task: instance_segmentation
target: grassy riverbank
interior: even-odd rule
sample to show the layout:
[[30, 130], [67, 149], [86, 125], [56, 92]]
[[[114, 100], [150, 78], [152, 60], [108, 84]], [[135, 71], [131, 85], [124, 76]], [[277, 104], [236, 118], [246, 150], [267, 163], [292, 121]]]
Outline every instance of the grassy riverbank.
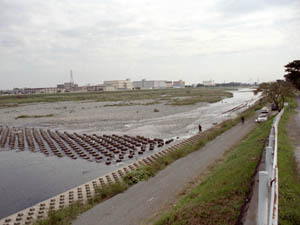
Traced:
[[176, 206], [171, 209], [156, 222], [155, 225], [196, 224], [214, 224], [223, 225], [236, 224], [246, 197], [250, 187], [255, 169], [259, 161], [262, 150], [263, 150], [265, 141], [270, 131], [272, 121], [268, 121], [268, 122], [261, 124], [242, 140], [240, 144], [236, 147], [228, 154], [223, 163], [216, 166], [208, 177], [205, 178], [203, 182], [176, 203]]
[[131, 105], [130, 101], [141, 100], [145, 100], [162, 101], [167, 104], [174, 105], [179, 105], [194, 104], [200, 102], [215, 102], [219, 101], [224, 98], [232, 97], [232, 93], [228, 92], [226, 88], [185, 88], [183, 89], [168, 89], [146, 90], [121, 91], [107, 92], [96, 92], [68, 93], [46, 94], [38, 94], [18, 95], [0, 96], [0, 108], [8, 107], [12, 106], [15, 107], [19, 104], [38, 103], [42, 102], [47, 103], [67, 101], [97, 101], [101, 102], [108, 101], [119, 101], [124, 102], [125, 105]]
[[290, 225], [300, 225], [300, 186], [299, 175], [297, 172], [297, 166], [294, 157], [294, 151], [295, 149], [289, 136], [288, 135], [288, 124], [290, 119], [293, 115], [296, 104], [295, 100], [291, 100], [289, 104], [291, 104], [286, 109], [284, 114], [281, 119], [279, 124], [278, 149], [278, 157], [279, 179], [279, 224]]
[[80, 203], [81, 202], [76, 202], [72, 204], [68, 207], [55, 211], [49, 211], [48, 216], [46, 219], [36, 221], [33, 225], [71, 225], [72, 221], [76, 219], [78, 215], [90, 209], [94, 206], [116, 195], [117, 194], [121, 193], [128, 189], [128, 185], [124, 182], [120, 182], [122, 183], [115, 183], [108, 185], [105, 186], [96, 190], [96, 193], [94, 197], [84, 204]]
[[[240, 116], [235, 119], [226, 121], [213, 128], [210, 129], [204, 132], [202, 137], [192, 144], [186, 145], [170, 153], [166, 156], [162, 157], [150, 166], [144, 166], [126, 175], [121, 183], [110, 185], [105, 186], [104, 188], [100, 188], [96, 191], [96, 195], [84, 205], [76, 203], [64, 209], [59, 210], [54, 212], [50, 212], [48, 218], [44, 220], [35, 222], [35, 225], [66, 225], [71, 223], [78, 215], [105, 200], [115, 195], [124, 191], [133, 185], [143, 180], [147, 180], [149, 178], [153, 176], [158, 172], [176, 160], [187, 155], [192, 152], [197, 151], [207, 143], [237, 124], [240, 123]], [[246, 118], [253, 116], [255, 112], [255, 109], [262, 107], [256, 105], [244, 112], [241, 116], [243, 116]]]

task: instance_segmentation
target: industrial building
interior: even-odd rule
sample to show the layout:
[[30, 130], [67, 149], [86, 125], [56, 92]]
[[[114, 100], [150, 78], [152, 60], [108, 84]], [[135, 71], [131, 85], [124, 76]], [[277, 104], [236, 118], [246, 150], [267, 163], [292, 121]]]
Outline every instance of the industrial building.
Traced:
[[108, 86], [101, 84], [97, 84], [99, 85], [86, 86], [86, 90], [89, 91], [115, 91], [116, 89], [116, 88], [112, 86]]
[[57, 91], [60, 92], [71, 92], [78, 91], [78, 85], [71, 82], [69, 82], [62, 84], [58, 84], [57, 87]]
[[135, 89], [152, 89], [169, 88], [183, 88], [185, 87], [185, 83], [183, 80], [175, 81], [157, 80], [148, 80], [144, 79], [140, 81], [133, 81], [133, 85]]
[[167, 88], [167, 84], [166, 81], [160, 80], [148, 80], [144, 79], [140, 81], [134, 81], [133, 84], [134, 88], [137, 89], [152, 89]]
[[215, 86], [215, 84], [214, 80], [210, 80], [208, 81], [203, 81], [203, 85], [206, 86]]
[[49, 93], [47, 94], [52, 93], [57, 93], [58, 89], [54, 87], [48, 87], [46, 88], [14, 88], [12, 91], [13, 94], [38, 94]]
[[140, 89], [153, 89], [176, 88], [185, 88], [185, 82], [181, 80], [177, 81], [155, 80], [148, 80], [144, 79], [140, 81], [136, 81], [132, 82], [130, 79], [122, 80], [116, 80], [104, 81], [103, 84], [92, 85], [78, 86], [78, 84], [75, 84], [73, 80], [73, 75], [71, 70], [70, 81], [62, 84], [57, 84], [57, 87], [37, 88], [15, 88], [7, 93], [14, 94], [32, 94], [53, 93], [76, 92], [109, 91], [127, 90]]
[[181, 80], [177, 81], [174, 81], [173, 84], [173, 88], [185, 88], [185, 81]]
[[104, 85], [106, 86], [110, 86], [116, 88], [114, 89], [125, 90], [132, 90], [133, 88], [133, 83], [129, 80], [131, 79], [128, 79], [124, 80], [118, 80], [104, 81]]
[[166, 83], [167, 88], [172, 88], [173, 86], [173, 82], [171, 81], [165, 81]]

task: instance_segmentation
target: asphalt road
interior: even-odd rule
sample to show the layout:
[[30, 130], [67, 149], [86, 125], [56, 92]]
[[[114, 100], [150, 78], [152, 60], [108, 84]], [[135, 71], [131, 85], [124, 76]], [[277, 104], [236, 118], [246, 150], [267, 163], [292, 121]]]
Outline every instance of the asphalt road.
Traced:
[[167, 204], [175, 201], [177, 195], [187, 183], [206, 171], [207, 168], [218, 159], [228, 150], [242, 139], [248, 133], [255, 127], [254, 119], [252, 118], [245, 122], [245, 124], [240, 124], [227, 131], [209, 143], [200, 150], [190, 154], [186, 157], [179, 159], [160, 172], [154, 177], [148, 180], [133, 186], [125, 192], [114, 197], [98, 205], [79, 216], [73, 225], [133, 225], [144, 224], [155, 214], [156, 214]]

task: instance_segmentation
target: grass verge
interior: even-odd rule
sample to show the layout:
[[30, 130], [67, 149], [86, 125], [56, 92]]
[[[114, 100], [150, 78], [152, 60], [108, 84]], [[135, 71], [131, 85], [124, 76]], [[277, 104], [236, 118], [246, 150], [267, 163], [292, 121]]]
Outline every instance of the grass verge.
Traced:
[[208, 177], [206, 177], [202, 183], [175, 204], [177, 205], [172, 208], [155, 223], [156, 225], [197, 224], [210, 224], [227, 225], [236, 223], [240, 214], [241, 207], [244, 203], [250, 186], [252, 181], [252, 178], [264, 147], [265, 141], [270, 131], [272, 120], [262, 124], [261, 124], [246, 136], [237, 147], [236, 147], [228, 154], [223, 163], [216, 166]]
[[77, 216], [91, 208], [97, 204], [98, 204], [112, 197], [117, 194], [121, 193], [127, 189], [128, 185], [124, 182], [119, 182], [121, 183], [114, 183], [109, 185], [105, 185], [104, 187], [96, 189], [96, 190], [95, 194], [93, 198], [88, 200], [85, 204], [78, 202], [76, 202], [65, 208], [55, 211], [49, 211], [48, 213], [48, 217], [45, 219], [36, 221], [33, 225], [71, 225], [72, 221], [77, 218]]
[[15, 117], [15, 119], [19, 119], [30, 118], [39, 118], [48, 117], [52, 117], [55, 115], [53, 114], [47, 114], [45, 115], [22, 115]]
[[255, 109], [261, 108], [256, 105], [243, 112], [240, 116], [233, 120], [228, 120], [202, 133], [202, 137], [194, 143], [187, 145], [176, 150], [163, 157], [160, 158], [150, 166], [143, 166], [132, 172], [126, 175], [120, 183], [116, 184], [108, 185], [103, 188], [97, 188], [96, 195], [85, 204], [84, 205], [77, 203], [73, 204], [69, 207], [56, 211], [51, 211], [46, 219], [37, 221], [34, 225], [67, 225], [71, 223], [77, 216], [91, 208], [95, 205], [115, 195], [124, 191], [129, 187], [143, 180], [146, 180], [155, 175], [159, 171], [163, 169], [168, 165], [178, 159], [187, 155], [192, 152], [198, 150], [205, 145], [205, 144], [231, 128], [240, 122], [240, 117], [243, 116], [246, 118], [253, 116], [255, 113]]
[[289, 120], [294, 113], [294, 109], [296, 106], [295, 100], [291, 100], [284, 114], [281, 119], [279, 124], [278, 147], [278, 159], [279, 181], [279, 219], [278, 217], [279, 224], [290, 225], [300, 225], [300, 186], [299, 175], [297, 172], [297, 166], [294, 157], [294, 147], [291, 140], [288, 135], [288, 124]]

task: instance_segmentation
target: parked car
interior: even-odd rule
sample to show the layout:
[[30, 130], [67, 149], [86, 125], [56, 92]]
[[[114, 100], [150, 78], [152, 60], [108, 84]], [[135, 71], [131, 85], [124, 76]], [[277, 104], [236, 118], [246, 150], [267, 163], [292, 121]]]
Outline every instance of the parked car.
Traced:
[[267, 120], [268, 120], [268, 118], [267, 114], [260, 114], [255, 121], [256, 122], [258, 123], [263, 122]]
[[268, 114], [269, 113], [269, 109], [267, 107], [263, 107], [261, 110], [261, 113], [264, 114]]
[[271, 109], [273, 111], [277, 111], [278, 109], [277, 105], [276, 104], [272, 104]]

